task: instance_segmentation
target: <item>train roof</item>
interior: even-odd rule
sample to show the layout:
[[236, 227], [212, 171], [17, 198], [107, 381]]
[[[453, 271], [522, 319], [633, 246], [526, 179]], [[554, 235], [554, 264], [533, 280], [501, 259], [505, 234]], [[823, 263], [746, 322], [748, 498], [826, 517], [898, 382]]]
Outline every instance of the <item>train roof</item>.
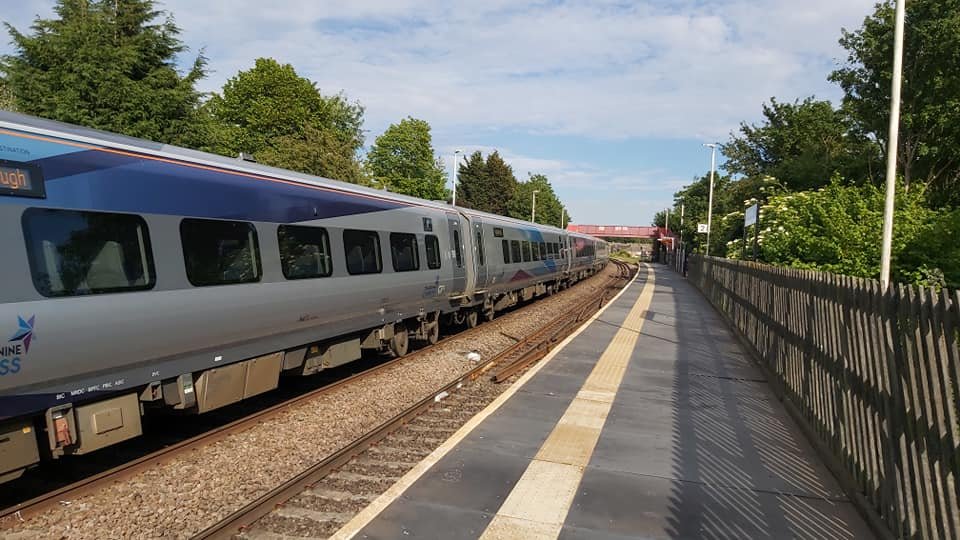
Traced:
[[428, 200], [371, 188], [242, 160], [157, 142], [7, 111], [0, 110], [0, 126], [58, 138], [66, 138], [94, 145], [129, 151], [196, 164], [216, 167], [237, 172], [258, 174], [310, 185], [316, 185], [356, 194], [431, 208], [442, 211], [451, 210], [526, 227], [533, 225], [540, 229], [572, 236], [591, 238], [596, 237], [547, 225], [530, 223], [526, 221], [449, 204], [445, 201]]

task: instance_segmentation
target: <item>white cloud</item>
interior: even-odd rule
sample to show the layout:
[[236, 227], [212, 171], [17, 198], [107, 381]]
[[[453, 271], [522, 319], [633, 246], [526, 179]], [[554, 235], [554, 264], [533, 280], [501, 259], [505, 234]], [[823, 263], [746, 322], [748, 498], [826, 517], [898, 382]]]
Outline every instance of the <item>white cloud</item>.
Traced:
[[[742, 121], [756, 119], [762, 102], [773, 96], [788, 100], [814, 94], [833, 99], [840, 94], [824, 78], [843, 52], [837, 44], [840, 27], [856, 28], [871, 10], [875, 0], [706, 0], [639, 1], [605, 0], [487, 0], [483, 2], [424, 0], [279, 0], [266, 4], [259, 0], [166, 0], [160, 5], [174, 14], [193, 53], [204, 47], [213, 73], [201, 86], [214, 91], [239, 70], [249, 68], [256, 57], [269, 56], [291, 64], [327, 92], [343, 91], [364, 105], [371, 139], [389, 124], [409, 115], [427, 120], [440, 135], [437, 142], [449, 160], [453, 144], [502, 130], [535, 136], [560, 134], [588, 139], [722, 139]], [[501, 150], [521, 178], [529, 171], [544, 172], [562, 190], [581, 195], [589, 189], [650, 192], [649, 204], [666, 205], [676, 183], [686, 183], [699, 164], [680, 180], [656, 167], [628, 172], [603, 163], [578, 163], [557, 155], [530, 156]], [[24, 30], [35, 15], [50, 16], [53, 0], [2, 0], [5, 19]], [[588, 208], [588, 196], [577, 200]]]

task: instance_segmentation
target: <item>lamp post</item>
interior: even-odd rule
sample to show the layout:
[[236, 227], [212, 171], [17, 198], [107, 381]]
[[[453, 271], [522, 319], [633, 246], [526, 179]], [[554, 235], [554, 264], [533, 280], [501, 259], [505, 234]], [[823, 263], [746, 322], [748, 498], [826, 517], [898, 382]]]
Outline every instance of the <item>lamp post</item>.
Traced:
[[452, 205], [456, 207], [457, 189], [458, 177], [459, 159], [459, 155], [464, 151], [460, 149], [455, 149], [454, 160], [453, 185]]
[[536, 212], [536, 196], [539, 191], [540, 190], [533, 190], [532, 195], [532, 203], [531, 222], [535, 222]]
[[898, 147], [898, 134], [900, 114], [904, 22], [905, 14], [905, 0], [896, 0], [893, 69], [891, 88], [891, 98], [888, 141], [887, 148], [885, 209], [884, 216], [882, 239], [881, 270], [880, 278], [882, 290], [886, 290], [889, 284], [892, 244], [893, 220], [895, 197], [896, 164]]
[[702, 145], [711, 149], [711, 167], [709, 179], [708, 213], [708, 227], [707, 236], [706, 255], [709, 256], [710, 250], [710, 239], [712, 228], [712, 206], [714, 183], [714, 178], [716, 163], [716, 150], [718, 146], [718, 143], [706, 143]]

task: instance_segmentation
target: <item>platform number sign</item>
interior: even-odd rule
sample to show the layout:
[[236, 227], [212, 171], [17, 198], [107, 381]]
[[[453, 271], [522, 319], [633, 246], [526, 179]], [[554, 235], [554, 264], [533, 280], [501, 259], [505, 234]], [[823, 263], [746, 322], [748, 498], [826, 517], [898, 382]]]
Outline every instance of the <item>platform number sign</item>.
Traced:
[[697, 228], [697, 233], [704, 234], [708, 233], [709, 229], [708, 225], [703, 223], [698, 223]]

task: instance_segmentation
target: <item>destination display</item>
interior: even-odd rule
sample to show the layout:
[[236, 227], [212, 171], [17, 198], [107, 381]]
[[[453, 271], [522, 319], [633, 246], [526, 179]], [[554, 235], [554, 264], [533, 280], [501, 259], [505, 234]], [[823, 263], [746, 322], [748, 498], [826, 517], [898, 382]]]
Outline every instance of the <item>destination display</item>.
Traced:
[[45, 194], [43, 180], [38, 167], [4, 160], [0, 160], [0, 195], [8, 195], [43, 198]]

